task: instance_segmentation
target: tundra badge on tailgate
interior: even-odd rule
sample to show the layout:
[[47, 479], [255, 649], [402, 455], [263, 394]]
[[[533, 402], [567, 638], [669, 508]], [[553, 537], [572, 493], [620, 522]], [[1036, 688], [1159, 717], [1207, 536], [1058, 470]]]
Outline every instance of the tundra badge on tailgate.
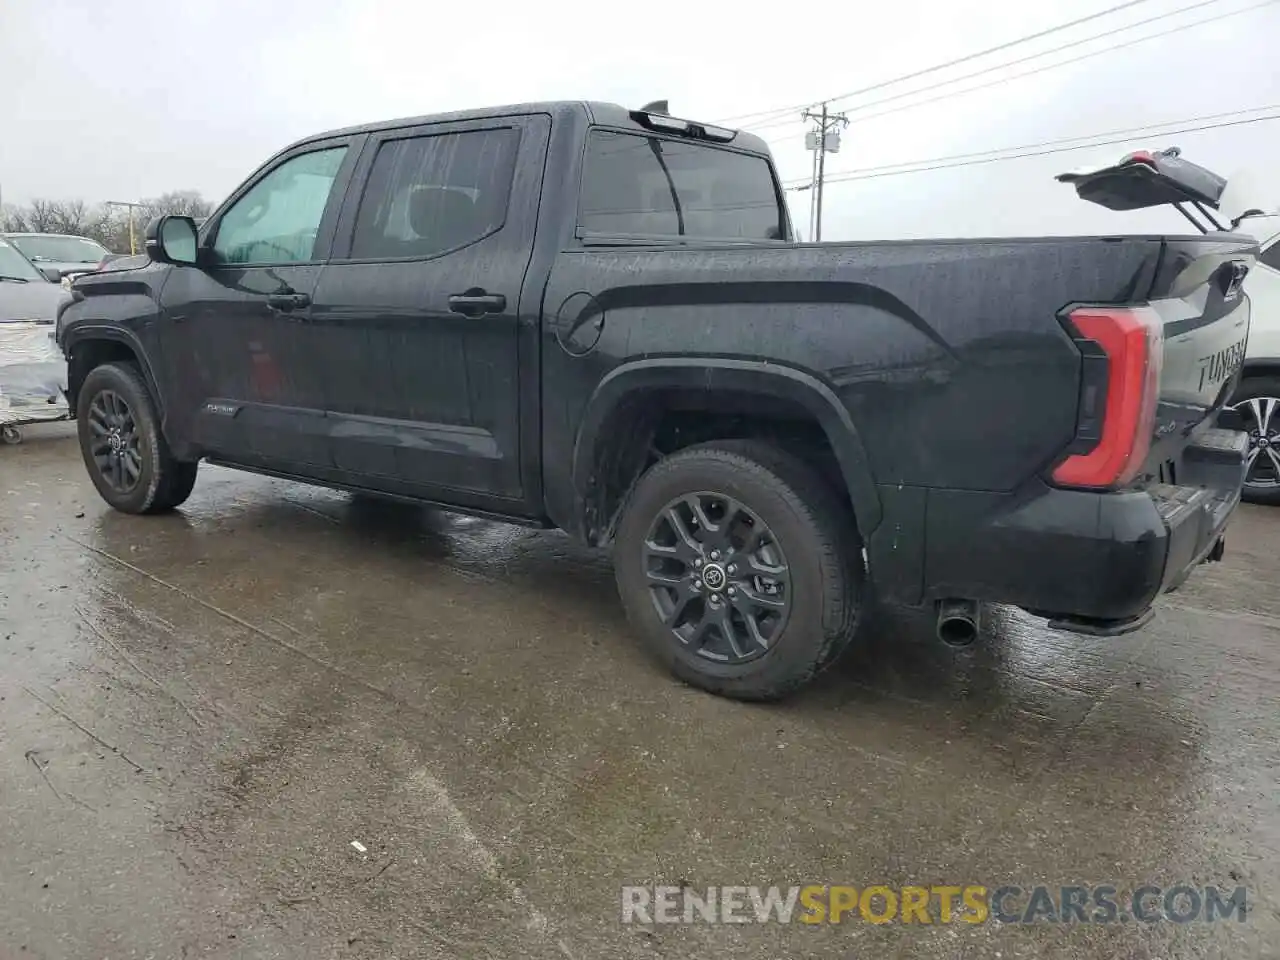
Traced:
[[1234, 374], [1243, 362], [1247, 338], [1243, 338], [1234, 344], [1215, 353], [1199, 359], [1200, 371], [1200, 390], [1222, 383]]

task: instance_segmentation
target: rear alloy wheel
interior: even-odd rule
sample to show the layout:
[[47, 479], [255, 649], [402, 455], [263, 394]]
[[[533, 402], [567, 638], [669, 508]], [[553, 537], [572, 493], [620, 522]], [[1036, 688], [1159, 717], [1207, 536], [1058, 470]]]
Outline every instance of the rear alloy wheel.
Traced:
[[1233, 400], [1232, 408], [1241, 416], [1249, 438], [1249, 446], [1243, 496], [1249, 502], [1274, 505], [1280, 504], [1280, 378], [1261, 377], [1244, 380]]
[[185, 501], [192, 491], [199, 464], [175, 460], [162, 434], [149, 391], [137, 367], [126, 363], [111, 363], [92, 369], [77, 394], [78, 433], [83, 459], [93, 483], [107, 504], [126, 513], [156, 513], [170, 510]]
[[776, 700], [799, 688], [833, 660], [854, 634], [861, 602], [862, 570], [860, 546], [852, 515], [816, 472], [796, 457], [763, 442], [718, 441], [688, 448], [661, 460], [639, 479], [624, 509], [615, 540], [614, 562], [619, 591], [630, 619], [652, 652], [680, 679], [712, 692], [745, 700]]
[[702, 491], [671, 500], [654, 521], [644, 544], [645, 572], [653, 605], [676, 641], [692, 654], [715, 662], [740, 664], [764, 655], [786, 627], [791, 605], [792, 590], [789, 569], [775, 534], [760, 517], [730, 496]]

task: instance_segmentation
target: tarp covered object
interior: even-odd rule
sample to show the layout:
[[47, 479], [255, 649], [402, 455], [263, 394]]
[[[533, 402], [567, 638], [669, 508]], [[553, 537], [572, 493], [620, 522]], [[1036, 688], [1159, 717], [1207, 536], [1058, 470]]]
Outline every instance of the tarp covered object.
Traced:
[[54, 340], [55, 328], [53, 323], [22, 320], [0, 322], [0, 424], [11, 424], [42, 420], [60, 420], [70, 416], [65, 394], [66, 382], [66, 363]]

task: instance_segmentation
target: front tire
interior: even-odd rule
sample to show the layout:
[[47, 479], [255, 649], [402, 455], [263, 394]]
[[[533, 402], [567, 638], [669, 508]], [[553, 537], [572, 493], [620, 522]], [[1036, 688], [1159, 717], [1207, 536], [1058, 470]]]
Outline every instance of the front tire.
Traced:
[[629, 619], [656, 658], [681, 680], [714, 693], [744, 700], [777, 700], [799, 689], [832, 661], [854, 636], [862, 603], [863, 571], [859, 541], [852, 514], [816, 472], [795, 456], [760, 441], [718, 441], [688, 448], [660, 461], [641, 477], [627, 502], [617, 530], [613, 557], [618, 588]]
[[1243, 379], [1230, 404], [1243, 418], [1250, 441], [1249, 457], [1242, 497], [1245, 501], [1267, 505], [1280, 505], [1280, 376], [1262, 376]]
[[134, 515], [167, 512], [185, 501], [193, 489], [199, 464], [175, 459], [162, 434], [151, 396], [138, 368], [131, 363], [113, 363], [97, 367], [90, 372], [78, 392], [77, 417], [79, 443], [89, 476], [103, 499], [115, 509]]

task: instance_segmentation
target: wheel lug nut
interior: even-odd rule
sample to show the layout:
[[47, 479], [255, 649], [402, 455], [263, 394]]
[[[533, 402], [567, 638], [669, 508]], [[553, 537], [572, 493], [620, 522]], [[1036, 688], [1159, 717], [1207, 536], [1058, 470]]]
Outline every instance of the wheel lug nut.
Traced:
[[701, 579], [694, 579], [694, 590], [701, 590], [703, 585]]
[[736, 574], [737, 568], [735, 564], [730, 564], [727, 568], [727, 573], [731, 575]]
[[701, 558], [697, 558], [694, 562], [695, 568], [701, 568], [705, 562]]
[[710, 556], [713, 561], [720, 560], [720, 552], [717, 550], [713, 550]]
[[736, 596], [737, 592], [735, 587], [730, 586], [727, 591], [728, 595], [731, 597]]

